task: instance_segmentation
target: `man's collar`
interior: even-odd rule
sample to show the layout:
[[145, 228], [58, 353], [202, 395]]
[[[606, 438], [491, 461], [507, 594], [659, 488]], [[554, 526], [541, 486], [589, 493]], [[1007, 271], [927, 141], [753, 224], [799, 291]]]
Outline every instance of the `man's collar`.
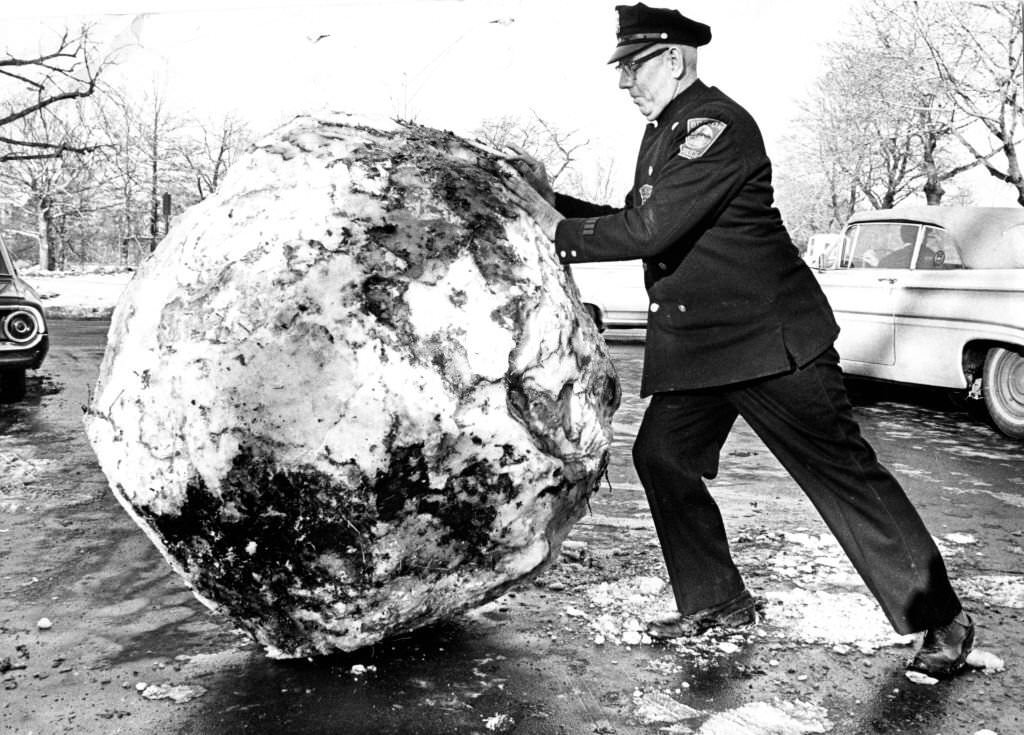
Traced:
[[702, 95], [708, 88], [700, 79], [696, 79], [693, 83], [686, 87], [669, 102], [653, 124], [657, 127], [662, 122], [668, 122], [674, 118], [678, 110], [689, 102]]

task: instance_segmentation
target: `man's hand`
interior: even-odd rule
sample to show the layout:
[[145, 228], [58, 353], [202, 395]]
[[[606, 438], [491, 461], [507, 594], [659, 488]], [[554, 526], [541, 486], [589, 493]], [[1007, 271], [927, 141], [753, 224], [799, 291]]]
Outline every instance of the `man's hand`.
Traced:
[[505, 156], [505, 160], [523, 176], [526, 180], [548, 204], [554, 205], [555, 199], [555, 193], [550, 183], [544, 164], [534, 158], [521, 147], [515, 144], [508, 144], [509, 148], [515, 151], [516, 155]]
[[553, 206], [541, 196], [539, 192], [523, 177], [516, 174], [511, 174], [504, 178], [503, 183], [512, 196], [513, 200], [535, 220], [542, 230], [545, 236], [554, 242], [557, 225], [563, 218]]

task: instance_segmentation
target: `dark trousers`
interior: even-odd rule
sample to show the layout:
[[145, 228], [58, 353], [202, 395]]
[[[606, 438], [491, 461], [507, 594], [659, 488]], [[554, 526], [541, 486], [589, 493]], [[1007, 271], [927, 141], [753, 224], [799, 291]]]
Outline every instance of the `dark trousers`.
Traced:
[[832, 348], [807, 366], [780, 376], [708, 390], [654, 394], [644, 417], [632, 452], [638, 475], [645, 488], [680, 613], [690, 614], [732, 598], [745, 588], [731, 555], [720, 510], [702, 480], [716, 476], [720, 451], [738, 414], [744, 418], [809, 497], [898, 632], [904, 635], [948, 623], [962, 608], [950, 584], [943, 559], [919, 515], [894, 477], [882, 466], [854, 420], [835, 352]]

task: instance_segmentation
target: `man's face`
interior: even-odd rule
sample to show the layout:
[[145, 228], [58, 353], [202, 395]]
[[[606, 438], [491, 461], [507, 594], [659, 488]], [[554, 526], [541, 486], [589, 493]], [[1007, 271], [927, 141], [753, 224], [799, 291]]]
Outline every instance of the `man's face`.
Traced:
[[655, 120], [673, 98], [676, 90], [676, 80], [671, 71], [670, 50], [666, 48], [652, 50], [646, 50], [632, 59], [620, 64], [619, 87], [628, 91], [634, 103], [648, 120]]

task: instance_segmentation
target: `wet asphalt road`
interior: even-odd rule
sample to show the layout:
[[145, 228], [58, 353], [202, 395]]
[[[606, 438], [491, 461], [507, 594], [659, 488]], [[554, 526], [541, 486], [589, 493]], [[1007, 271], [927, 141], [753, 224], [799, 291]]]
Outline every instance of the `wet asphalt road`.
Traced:
[[[1024, 732], [1020, 705], [1024, 672], [1014, 653], [1024, 644], [1024, 536], [1024, 445], [1007, 439], [939, 393], [853, 384], [858, 419], [880, 456], [902, 479], [933, 534], [942, 542], [952, 574], [979, 623], [979, 645], [1003, 659], [1005, 671], [975, 670], [936, 687], [910, 684], [901, 669], [912, 649], [872, 639], [885, 626], [873, 622], [847, 644], [841, 631], [882, 615], [861, 603], [808, 503], [747, 428], [740, 423], [725, 447], [715, 489], [749, 585], [770, 602], [766, 622], [747, 634], [675, 647], [632, 642], [624, 633], [653, 597], [627, 603], [637, 580], [663, 576], [660, 556], [628, 453], [644, 404], [637, 397], [642, 348], [633, 344], [612, 345], [624, 390], [608, 487], [598, 492], [559, 563], [538, 580], [457, 620], [366, 651], [312, 661], [274, 662], [195, 601], [108, 492], [81, 429], [81, 417], [104, 350], [106, 322], [54, 322], [52, 355], [30, 383], [26, 401], [0, 409], [0, 733], [551, 733], [760, 732], [737, 714], [762, 705], [790, 717], [771, 732], [910, 733], [953, 735], [991, 730], [1002, 735]], [[48, 631], [36, 628], [43, 616], [54, 623]]]

